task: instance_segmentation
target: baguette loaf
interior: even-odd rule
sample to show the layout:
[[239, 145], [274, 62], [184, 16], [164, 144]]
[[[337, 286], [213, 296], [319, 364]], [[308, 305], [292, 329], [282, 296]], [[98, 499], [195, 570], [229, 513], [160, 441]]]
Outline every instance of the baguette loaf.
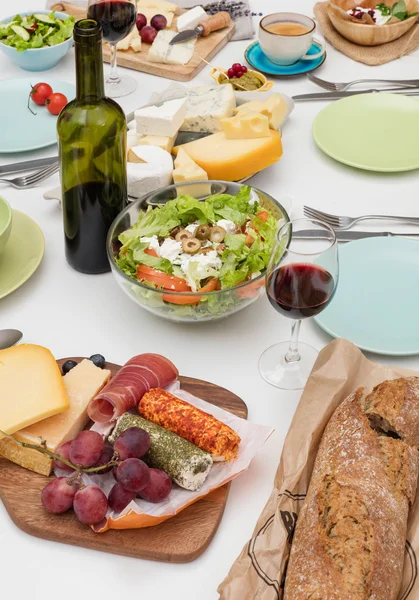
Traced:
[[[406, 380], [382, 383], [362, 402], [363, 390], [358, 390], [347, 398], [336, 410], [326, 427], [317, 455], [307, 496], [297, 522], [286, 579], [284, 600], [396, 600], [401, 585], [408, 514], [416, 493], [419, 465], [419, 450], [404, 441], [393, 431], [389, 438], [379, 426], [381, 418], [390, 423], [397, 433], [398, 414], [405, 414], [405, 404], [401, 395], [408, 394], [407, 403], [419, 403], [419, 389], [405, 384]], [[410, 428], [405, 438], [413, 439]], [[419, 417], [414, 426], [419, 429]]]

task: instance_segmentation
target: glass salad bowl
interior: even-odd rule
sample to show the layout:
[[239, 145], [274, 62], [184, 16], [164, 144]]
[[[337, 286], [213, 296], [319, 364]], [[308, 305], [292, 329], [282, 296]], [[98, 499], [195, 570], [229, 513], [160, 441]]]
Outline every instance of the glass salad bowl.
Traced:
[[[226, 289], [218, 289], [207, 283], [197, 291], [178, 291], [160, 286], [159, 282], [164, 280], [157, 278], [149, 285], [137, 279], [135, 272], [129, 272], [121, 267], [122, 244], [119, 238], [125, 232], [134, 226], [144, 213], [163, 206], [169, 201], [185, 195], [191, 196], [201, 203], [211, 196], [220, 194], [234, 196], [244, 192], [250, 194], [249, 204], [259, 203], [260, 211], [270, 213], [276, 222], [270, 221], [275, 229], [275, 236], [277, 228], [290, 220], [285, 208], [269, 194], [251, 186], [244, 186], [237, 183], [215, 180], [203, 183], [192, 182], [168, 186], [146, 195], [131, 204], [121, 212], [111, 225], [108, 235], [107, 244], [108, 256], [115, 279], [124, 292], [138, 305], [157, 316], [176, 322], [194, 322], [214, 320], [224, 318], [245, 308], [257, 300], [265, 291], [265, 268], [253, 274], [247, 280], [226, 288], [225, 280], [222, 287]], [[196, 222], [196, 216], [189, 219]], [[146, 266], [146, 273], [152, 271]], [[126, 239], [126, 233], [121, 238]]]

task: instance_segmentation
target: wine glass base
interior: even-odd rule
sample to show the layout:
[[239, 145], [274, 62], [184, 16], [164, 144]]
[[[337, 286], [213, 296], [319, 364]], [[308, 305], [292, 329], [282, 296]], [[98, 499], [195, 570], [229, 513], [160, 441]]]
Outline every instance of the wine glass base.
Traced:
[[108, 78], [105, 83], [105, 96], [112, 98], [116, 98], [131, 94], [133, 92], [137, 89], [137, 81], [131, 77], [127, 76], [121, 76], [114, 80]]
[[310, 345], [299, 342], [298, 347], [300, 357], [300, 361], [290, 362], [285, 361], [285, 356], [288, 351], [290, 342], [280, 342], [268, 348], [261, 356], [259, 362], [259, 371], [264, 380], [270, 384], [278, 388], [288, 390], [298, 390], [304, 388], [318, 355], [318, 351]]

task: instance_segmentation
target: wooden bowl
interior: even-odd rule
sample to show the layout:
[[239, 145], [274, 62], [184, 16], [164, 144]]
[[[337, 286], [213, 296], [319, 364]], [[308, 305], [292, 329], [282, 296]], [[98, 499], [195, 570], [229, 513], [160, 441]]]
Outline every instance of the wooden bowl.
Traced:
[[[257, 76], [257, 77], [262, 84], [262, 86], [255, 90], [251, 90], [254, 92], [263, 92], [271, 89], [273, 85], [273, 81], [268, 81], [266, 77], [262, 73], [249, 69], [248, 71]], [[215, 80], [217, 84], [222, 85], [221, 82], [229, 78], [221, 72], [214, 68], [210, 72], [210, 76]], [[241, 93], [242, 93], [242, 90], [235, 90]], [[245, 91], [243, 89], [243, 94]]]
[[[414, 16], [406, 20], [383, 25], [358, 24], [351, 21], [346, 12], [358, 6], [366, 8], [373, 8], [380, 2], [377, 0], [330, 0], [327, 9], [328, 16], [336, 30], [345, 38], [354, 43], [364, 46], [375, 46], [391, 42], [399, 38], [416, 24], [418, 16]], [[406, 0], [406, 5], [408, 13], [419, 12], [419, 5], [417, 0]], [[395, 0], [383, 0], [383, 3], [391, 8]]]

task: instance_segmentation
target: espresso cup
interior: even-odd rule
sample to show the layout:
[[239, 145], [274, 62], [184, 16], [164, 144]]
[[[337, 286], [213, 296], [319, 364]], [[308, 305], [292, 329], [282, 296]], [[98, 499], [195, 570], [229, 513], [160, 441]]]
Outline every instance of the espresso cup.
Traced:
[[[324, 42], [313, 38], [313, 35], [317, 24], [309, 17], [296, 13], [281, 12], [268, 15], [261, 20], [259, 26], [259, 41], [263, 52], [273, 63], [284, 66], [291, 65], [301, 60], [313, 60], [321, 57], [325, 53]], [[283, 24], [279, 29], [287, 29], [286, 24], [290, 25], [296, 25], [297, 29], [301, 29], [303, 33], [289, 33], [269, 31], [268, 27]], [[317, 53], [308, 55], [307, 52], [313, 43], [313, 39], [321, 47], [321, 51]]]

